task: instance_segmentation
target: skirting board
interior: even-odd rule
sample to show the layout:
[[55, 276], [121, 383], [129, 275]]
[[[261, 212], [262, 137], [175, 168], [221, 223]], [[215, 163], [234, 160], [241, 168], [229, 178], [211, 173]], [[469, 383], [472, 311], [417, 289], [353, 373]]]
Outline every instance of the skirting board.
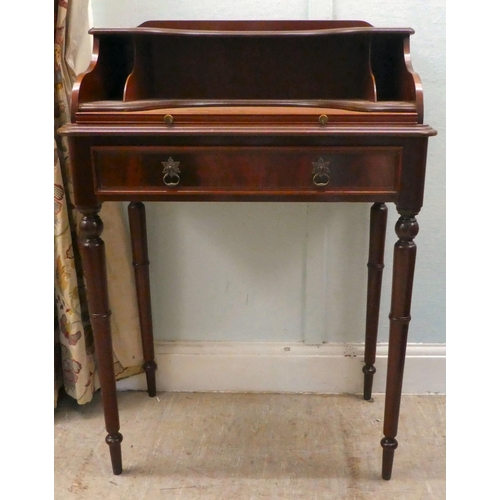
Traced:
[[[357, 394], [362, 392], [363, 378], [362, 372], [364, 344], [336, 344], [306, 345], [302, 343], [178, 342], [164, 342], [156, 341], [154, 346], [158, 368], [156, 374], [158, 391], [177, 392], [243, 392], [316, 393], [333, 394], [348, 393]], [[413, 394], [445, 394], [446, 344], [408, 344], [402, 393]], [[377, 349], [377, 359], [373, 393], [385, 393], [385, 383], [388, 345], [380, 344]], [[145, 374], [118, 381], [117, 390], [146, 390]]]

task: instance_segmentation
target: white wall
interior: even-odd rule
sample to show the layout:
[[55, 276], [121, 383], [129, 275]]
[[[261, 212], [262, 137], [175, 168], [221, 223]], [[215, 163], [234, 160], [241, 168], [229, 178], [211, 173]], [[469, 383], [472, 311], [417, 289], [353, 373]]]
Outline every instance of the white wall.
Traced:
[[[191, 203], [161, 204], [147, 203], [155, 338], [159, 340], [196, 340], [253, 341], [358, 342], [363, 341], [369, 204]], [[421, 230], [417, 238], [418, 254], [409, 342], [445, 343], [445, 1], [410, 0], [403, 3], [396, 0], [333, 0], [329, 1], [297, 0], [187, 0], [183, 1], [141, 0], [100, 0], [93, 2], [94, 27], [131, 27], [149, 19], [360, 19], [382, 27], [410, 26], [417, 32], [412, 38], [412, 58], [414, 67], [423, 80], [425, 101], [425, 121], [437, 129], [440, 135], [430, 139], [426, 193], [423, 210], [418, 218]], [[386, 255], [387, 264], [383, 292], [380, 341], [387, 341], [392, 248], [396, 239], [393, 229], [397, 214], [391, 204]]]

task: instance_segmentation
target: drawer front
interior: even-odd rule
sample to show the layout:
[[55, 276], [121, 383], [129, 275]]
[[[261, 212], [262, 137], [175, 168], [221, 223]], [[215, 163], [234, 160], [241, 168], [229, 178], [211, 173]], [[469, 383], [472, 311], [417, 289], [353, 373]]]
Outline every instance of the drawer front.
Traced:
[[386, 194], [395, 194], [397, 190], [401, 163], [401, 147], [344, 147], [328, 148], [310, 147], [306, 148], [274, 147], [165, 147], [132, 146], [128, 147], [98, 146], [92, 149], [95, 189], [98, 194], [105, 195], [138, 193], [145, 197], [157, 195], [174, 196], [181, 199], [182, 195], [211, 194], [298, 194], [342, 194], [346, 196], [363, 193]]

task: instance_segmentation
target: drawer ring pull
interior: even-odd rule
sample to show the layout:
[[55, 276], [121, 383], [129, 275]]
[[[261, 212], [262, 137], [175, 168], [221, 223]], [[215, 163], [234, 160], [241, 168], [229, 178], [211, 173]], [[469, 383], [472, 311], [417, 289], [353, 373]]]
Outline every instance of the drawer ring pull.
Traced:
[[313, 166], [313, 172], [312, 170], [313, 178], [313, 183], [317, 186], [325, 186], [329, 183], [330, 179], [330, 171], [328, 167], [330, 163], [329, 161], [326, 161], [319, 157], [319, 160], [315, 162], [312, 162]]
[[163, 182], [168, 186], [177, 186], [180, 181], [180, 174], [181, 172], [179, 166], [181, 161], [174, 161], [172, 157], [168, 157], [170, 158], [166, 161], [162, 161], [163, 169], [162, 174], [163, 172]]

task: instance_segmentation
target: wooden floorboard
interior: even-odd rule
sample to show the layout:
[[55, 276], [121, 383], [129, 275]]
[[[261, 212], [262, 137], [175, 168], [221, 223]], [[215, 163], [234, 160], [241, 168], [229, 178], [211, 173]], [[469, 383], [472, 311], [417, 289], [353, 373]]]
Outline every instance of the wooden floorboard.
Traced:
[[221, 500], [286, 499], [322, 499], [373, 500], [390, 498], [409, 500], [445, 499], [445, 396], [403, 396], [393, 479], [387, 482], [380, 478], [382, 426], [384, 395], [376, 395], [373, 403], [364, 402], [360, 396], [339, 395], [237, 394], [205, 393], [160, 393], [157, 398], [150, 398], [144, 392], [120, 392], [119, 397], [124, 473], [114, 477], [111, 470], [99, 394], [89, 405], [79, 406], [69, 398], [61, 398], [55, 411], [55, 500], [91, 499], [122, 500], [188, 499]]

